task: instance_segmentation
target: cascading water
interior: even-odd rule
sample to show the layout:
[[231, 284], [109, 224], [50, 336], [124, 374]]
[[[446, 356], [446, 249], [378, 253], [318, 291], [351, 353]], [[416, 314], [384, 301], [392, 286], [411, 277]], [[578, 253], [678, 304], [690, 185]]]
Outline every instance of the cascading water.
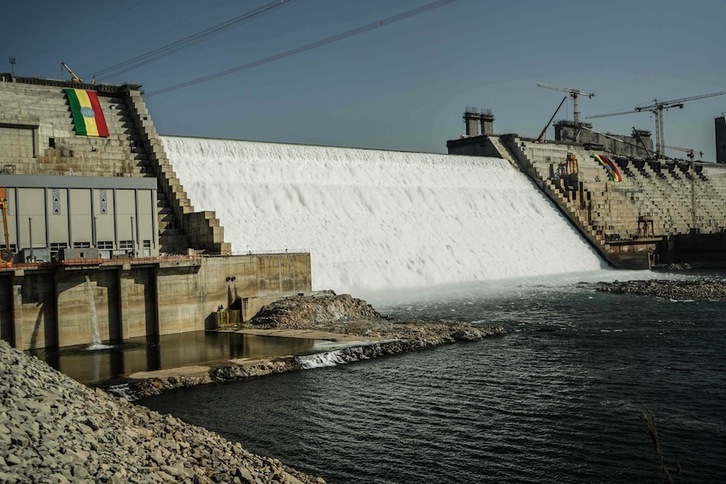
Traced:
[[85, 349], [90, 350], [106, 349], [112, 347], [107, 345], [102, 344], [99, 331], [96, 308], [93, 292], [89, 276], [85, 276], [85, 286], [89, 309], [89, 320], [91, 340], [91, 344]]
[[594, 270], [604, 268], [604, 263], [529, 179], [503, 160], [490, 158], [190, 138], [162, 137], [168, 156], [196, 210], [215, 210], [235, 253], [301, 249], [311, 251], [314, 288], [350, 292], [357, 294], [390, 289]]

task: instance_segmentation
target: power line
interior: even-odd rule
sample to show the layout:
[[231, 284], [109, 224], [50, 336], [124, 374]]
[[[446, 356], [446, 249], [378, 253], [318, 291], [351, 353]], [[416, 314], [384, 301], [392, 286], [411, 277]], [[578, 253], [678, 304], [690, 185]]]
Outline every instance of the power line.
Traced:
[[[121, 53], [130, 51], [130, 47], [143, 46], [139, 48], [146, 48], [154, 42], [162, 32], [175, 32], [179, 31], [179, 26], [187, 22], [189, 18], [197, 19], [201, 14], [206, 13], [224, 4], [235, 0], [215, 0], [211, 5], [207, 2], [198, 5], [200, 8], [186, 14], [177, 18], [175, 22], [164, 22], [163, 27], [153, 29], [153, 31], [146, 32], [145, 36], [134, 36], [135, 42], [129, 42], [119, 43], [112, 49], [107, 50], [104, 58], [109, 59], [117, 58]], [[82, 77], [88, 77], [92, 74], [90, 74]]]
[[212, 80], [238, 72], [256, 67], [288, 57], [320, 47], [345, 39], [403, 20], [454, 2], [455, 0], [438, 0], [393, 16], [388, 17], [354, 29], [283, 52], [209, 75], [146, 93], [146, 97], [162, 94]]
[[99, 78], [106, 78], [120, 74], [139, 67], [200, 43], [234, 28], [270, 13], [291, 3], [296, 0], [275, 0], [260, 7], [199, 32], [148, 52], [106, 68], [96, 71], [95, 75]]
[[26, 60], [34, 59], [40, 55], [57, 48], [85, 34], [95, 30], [101, 26], [113, 20], [115, 20], [121, 15], [145, 2], [147, 0], [141, 0], [128, 7], [83, 30], [77, 31], [72, 35], [60, 41], [53, 41], [53, 44], [45, 49], [32, 54], [27, 57]]

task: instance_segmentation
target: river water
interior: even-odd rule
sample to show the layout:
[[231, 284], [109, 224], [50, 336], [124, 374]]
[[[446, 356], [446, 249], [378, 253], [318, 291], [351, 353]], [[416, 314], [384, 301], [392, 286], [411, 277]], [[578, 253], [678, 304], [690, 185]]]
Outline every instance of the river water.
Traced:
[[393, 316], [503, 324], [512, 330], [512, 334], [472, 343], [462, 343], [392, 357], [220, 385], [181, 389], [140, 403], [220, 433], [257, 453], [274, 456], [297, 468], [326, 478], [330, 482], [661, 482], [655, 448], [640, 416], [648, 409], [655, 418], [665, 464], [677, 482], [723, 482], [726, 478], [726, 307], [723, 302], [692, 302], [595, 292], [594, 280], [624, 279], [623, 274], [603, 271], [538, 279], [481, 282], [399, 293], [393, 298], [382, 293], [374, 306]]
[[661, 482], [655, 450], [640, 415], [649, 410], [657, 422], [665, 465], [683, 482], [726, 481], [726, 339], [724, 303], [675, 301], [595, 292], [594, 281], [646, 277], [653, 274], [612, 272], [530, 180], [502, 159], [189, 138], [163, 137], [164, 146], [196, 210], [215, 210], [235, 253], [281, 249], [310, 249], [314, 289], [332, 289], [365, 298], [378, 309], [393, 316], [503, 324], [513, 331], [506, 336], [358, 363], [213, 386], [178, 390], [141, 403], [215, 431], [258, 453], [268, 455], [332, 482]]

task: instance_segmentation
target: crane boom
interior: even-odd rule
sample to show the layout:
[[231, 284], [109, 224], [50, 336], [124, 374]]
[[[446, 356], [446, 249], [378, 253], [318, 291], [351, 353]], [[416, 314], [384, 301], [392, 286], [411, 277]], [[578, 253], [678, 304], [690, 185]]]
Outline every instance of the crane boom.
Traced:
[[75, 73], [65, 62], [61, 62], [61, 66], [65, 69], [71, 74], [72, 78], [72, 82], [82, 82], [82, 79], [78, 76]]
[[[691, 161], [695, 158], [695, 149], [691, 148], [686, 148], [677, 146], [669, 145], [664, 145], [665, 148], [667, 148], [678, 151], [684, 152]], [[701, 150], [700, 155], [704, 154]]]
[[663, 157], [665, 147], [663, 121], [663, 111], [672, 108], [677, 108], [682, 109], [685, 102], [712, 97], [718, 96], [726, 94], [726, 90], [712, 93], [693, 96], [666, 101], [659, 101], [656, 99], [649, 105], [636, 107], [632, 110], [589, 116], [586, 118], [589, 119], [636, 113], [646, 111], [654, 113], [655, 121], [656, 143], [656, 153], [658, 157]]
[[578, 89], [556, 86], [544, 83], [538, 83], [538, 86], [541, 87], [560, 91], [569, 93], [573, 100], [573, 114], [575, 125], [580, 123], [579, 119], [580, 115], [578, 103], [578, 97], [582, 95], [591, 98], [596, 94], [584, 92]]

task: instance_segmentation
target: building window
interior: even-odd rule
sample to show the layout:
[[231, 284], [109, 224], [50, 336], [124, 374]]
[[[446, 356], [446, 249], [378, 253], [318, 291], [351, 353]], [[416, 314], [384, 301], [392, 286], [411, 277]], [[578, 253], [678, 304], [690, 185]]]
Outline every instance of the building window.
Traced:
[[51, 137], [49, 139], [49, 147], [51, 148], [55, 148], [56, 146], [55, 138]]
[[98, 241], [97, 244], [97, 248], [100, 250], [109, 250], [113, 249], [113, 245], [112, 241]]
[[143, 240], [143, 246], [142, 253], [144, 257], [150, 257], [151, 255], [151, 240]]
[[133, 241], [131, 240], [123, 240], [119, 241], [119, 249], [133, 249]]
[[52, 253], [56, 253], [60, 252], [60, 250], [68, 248], [67, 247], [67, 243], [65, 242], [52, 242], [54, 243], [50, 243], [50, 252]]
[[74, 242], [73, 244], [73, 248], [77, 249], [86, 248], [90, 248], [91, 246], [90, 242], [84, 242]]

